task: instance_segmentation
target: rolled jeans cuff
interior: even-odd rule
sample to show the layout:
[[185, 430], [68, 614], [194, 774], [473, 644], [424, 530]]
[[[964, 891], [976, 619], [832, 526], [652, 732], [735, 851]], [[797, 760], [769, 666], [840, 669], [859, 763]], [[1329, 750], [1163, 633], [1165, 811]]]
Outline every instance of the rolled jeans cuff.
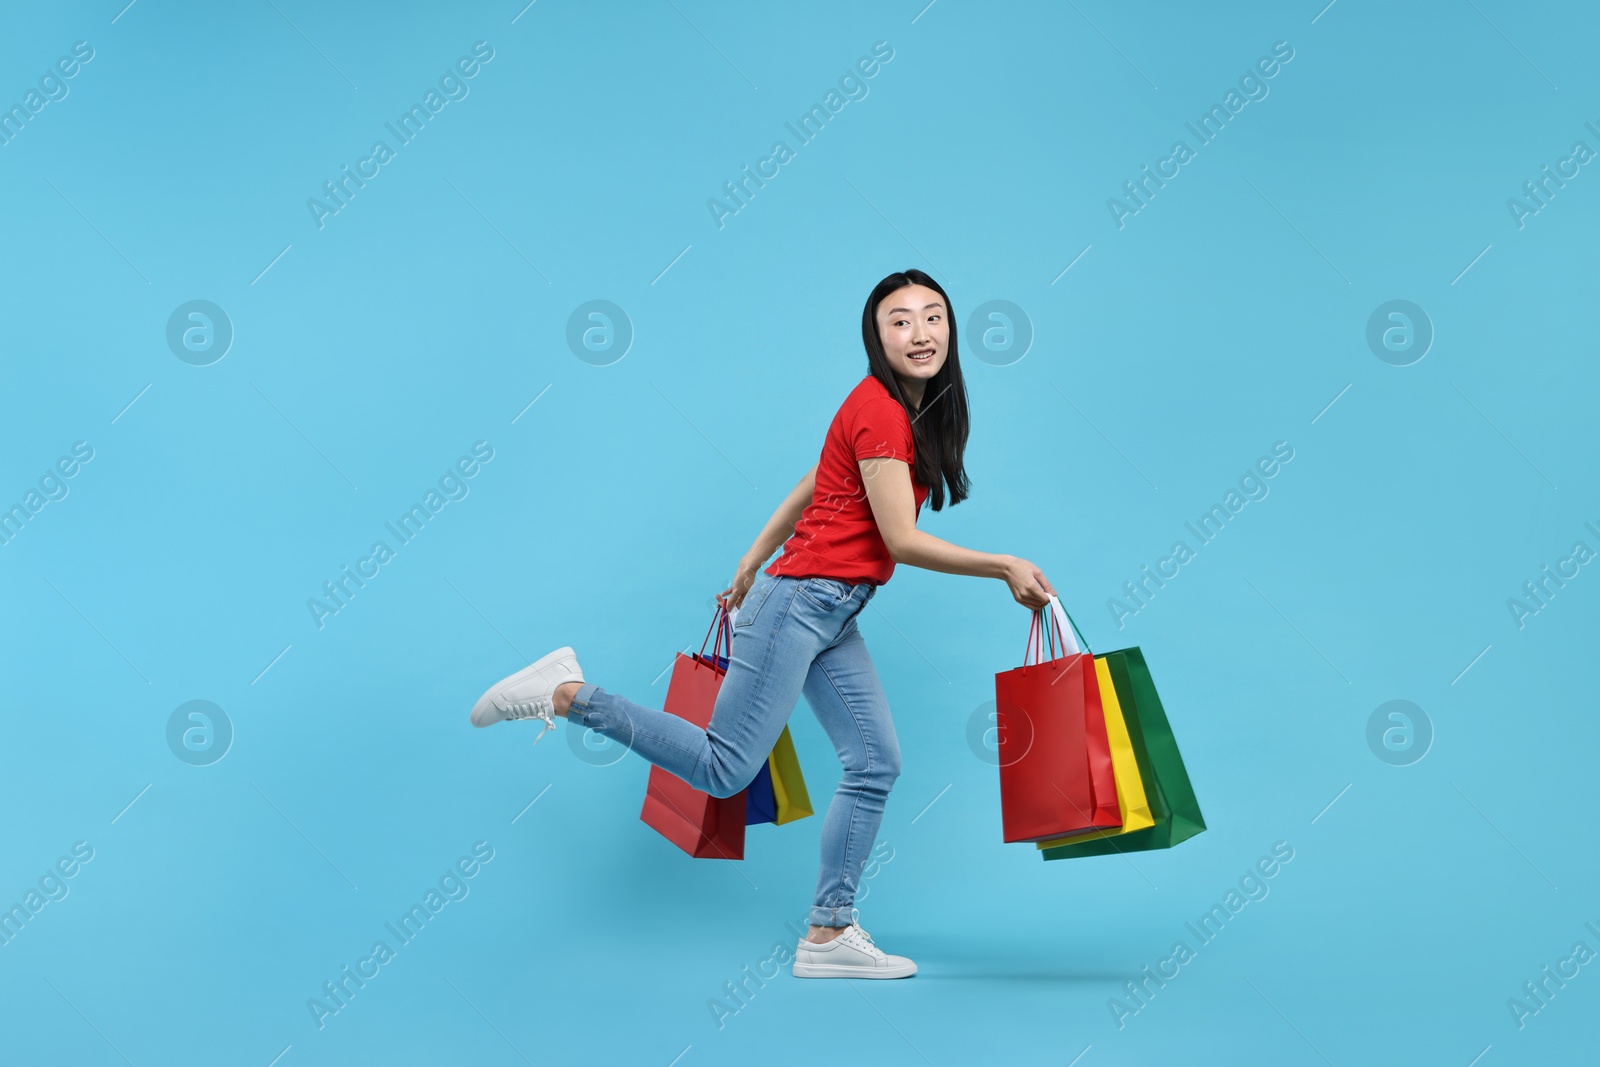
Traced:
[[857, 910], [852, 904], [832, 907], [813, 906], [808, 917], [809, 925], [828, 927], [843, 927], [856, 924], [858, 916]]
[[573, 725], [587, 727], [584, 717], [589, 710], [588, 706], [595, 692], [599, 687], [593, 683], [584, 682], [573, 695], [567, 716], [568, 722]]

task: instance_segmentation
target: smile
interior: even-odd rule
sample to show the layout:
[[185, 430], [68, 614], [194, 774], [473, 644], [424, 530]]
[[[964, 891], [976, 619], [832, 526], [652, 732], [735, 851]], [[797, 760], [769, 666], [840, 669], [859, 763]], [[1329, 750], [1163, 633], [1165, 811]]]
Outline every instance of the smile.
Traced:
[[913, 362], [924, 363], [932, 359], [934, 352], [930, 350], [922, 353], [909, 353], [907, 358]]

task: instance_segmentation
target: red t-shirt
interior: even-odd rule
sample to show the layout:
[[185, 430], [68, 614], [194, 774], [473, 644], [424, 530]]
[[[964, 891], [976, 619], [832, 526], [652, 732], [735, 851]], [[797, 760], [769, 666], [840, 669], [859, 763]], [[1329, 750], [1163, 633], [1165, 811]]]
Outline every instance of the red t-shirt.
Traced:
[[895, 567], [876, 524], [857, 461], [873, 457], [890, 457], [911, 464], [915, 505], [918, 515], [929, 490], [915, 477], [913, 432], [907, 412], [878, 379], [869, 374], [850, 392], [829, 426], [817, 470], [814, 493], [779, 556], [764, 572], [772, 576], [820, 576], [853, 583], [870, 582], [880, 585], [887, 582]]

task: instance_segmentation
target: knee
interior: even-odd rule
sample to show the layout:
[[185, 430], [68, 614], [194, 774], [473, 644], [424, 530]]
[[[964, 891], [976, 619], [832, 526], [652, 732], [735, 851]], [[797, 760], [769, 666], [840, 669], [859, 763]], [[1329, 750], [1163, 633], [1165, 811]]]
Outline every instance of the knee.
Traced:
[[901, 758], [899, 750], [895, 749], [880, 761], [879, 775], [886, 792], [901, 775]]
[[733, 796], [746, 788], [759, 771], [760, 763], [749, 765], [735, 764], [715, 757], [708, 764], [705, 792], [716, 798], [727, 798]]
[[872, 752], [864, 767], [858, 769], [852, 768], [851, 775], [864, 787], [887, 793], [901, 774], [901, 760], [898, 748], [883, 752]]

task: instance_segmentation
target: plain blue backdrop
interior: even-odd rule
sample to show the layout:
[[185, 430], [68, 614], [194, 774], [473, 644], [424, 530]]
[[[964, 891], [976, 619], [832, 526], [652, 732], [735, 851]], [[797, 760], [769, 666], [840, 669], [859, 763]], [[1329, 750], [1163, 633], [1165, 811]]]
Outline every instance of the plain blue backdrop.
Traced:
[[[704, 2], [321, 5], [100, 0], [9, 10], [0, 21], [0, 188], [5, 204], [0, 507], [18, 506], [0, 549], [5, 726], [0, 906], [20, 905], [0, 947], [0, 1060], [32, 1064], [339, 1064], [1168, 1063], [1180, 1057], [1282, 1064], [1537, 1064], [1579, 1054], [1600, 998], [1600, 903], [1592, 668], [1600, 568], [1560, 561], [1600, 549], [1593, 334], [1600, 108], [1588, 7], [1467, 0], [1406, 4], [825, 3], [779, 7]], [[639, 821], [646, 762], [518, 723], [477, 732], [466, 714], [486, 686], [560, 644], [576, 647], [590, 681], [659, 707], [674, 652], [697, 646], [739, 557], [818, 453], [832, 413], [865, 372], [860, 308], [879, 277], [915, 265], [951, 292], [971, 407], [970, 500], [920, 520], [937, 537], [1037, 562], [1098, 650], [1141, 646], [1164, 698], [1210, 829], [1171, 851], [1046, 864], [1031, 846], [1003, 844], [991, 733], [994, 674], [1020, 665], [1029, 619], [1001, 583], [900, 567], [860, 621], [893, 706], [904, 758], [860, 904], [863, 926], [922, 970], [899, 982], [750, 981], [811, 904], [821, 818], [751, 828], [743, 862], [693, 861]], [[1281, 841], [1294, 855], [1207, 945], [1186, 929]], [[1203, 547], [1186, 531], [1281, 441], [1294, 455]], [[819, 813], [840, 776], [831, 747], [802, 701], [790, 725]], [[307, 1005], [383, 940], [393, 955], [332, 1014]], [[1123, 590], [1183, 539], [1195, 555], [1140, 605]], [[1125, 990], [1182, 939], [1195, 957], [1140, 1001]], [[347, 566], [372, 575], [331, 614], [307, 606]], [[409, 944], [387, 929], [433, 888], [437, 910]], [[782, 142], [789, 156], [737, 202], [725, 190]], [[1190, 155], [1136, 200], [1125, 190], [1182, 142]], [[436, 510], [408, 543], [387, 530], [433, 489]], [[339, 204], [323, 190], [389, 145]], [[428, 119], [408, 143], [388, 129], [417, 103]], [[816, 104], [827, 121], [808, 142], [790, 130]]]

